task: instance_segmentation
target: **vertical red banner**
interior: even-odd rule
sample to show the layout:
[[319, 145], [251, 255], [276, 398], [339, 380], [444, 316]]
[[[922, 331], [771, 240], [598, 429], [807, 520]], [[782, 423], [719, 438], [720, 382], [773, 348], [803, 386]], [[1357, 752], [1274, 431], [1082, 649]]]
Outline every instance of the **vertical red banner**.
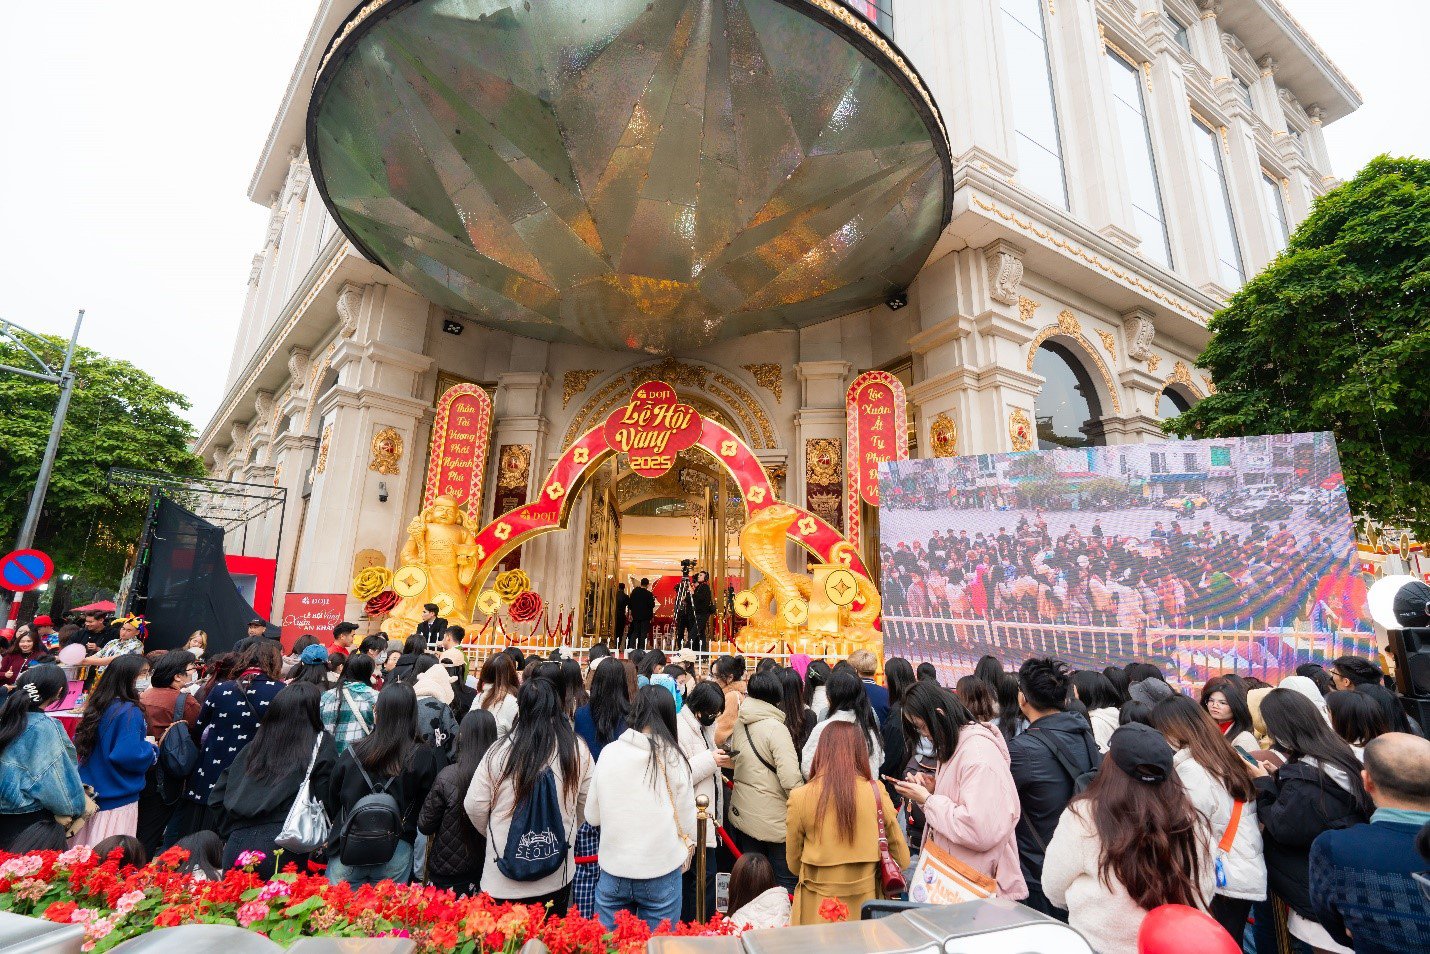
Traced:
[[907, 404], [903, 385], [894, 375], [883, 371], [869, 371], [857, 377], [851, 384], [846, 395], [846, 537], [857, 546], [860, 538], [860, 501], [873, 506], [879, 505], [877, 471], [880, 463], [907, 459]]
[[471, 520], [481, 526], [484, 482], [492, 418], [492, 404], [489, 396], [480, 385], [463, 383], [455, 385], [446, 391], [439, 400], [433, 427], [429, 466], [422, 504], [425, 510], [437, 496], [451, 496], [459, 502]]

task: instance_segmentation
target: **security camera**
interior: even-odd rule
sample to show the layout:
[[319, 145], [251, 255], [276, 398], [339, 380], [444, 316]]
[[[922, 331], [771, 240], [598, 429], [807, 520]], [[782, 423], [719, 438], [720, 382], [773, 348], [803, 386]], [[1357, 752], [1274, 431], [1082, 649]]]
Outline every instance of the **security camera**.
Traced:
[[385, 481], [380, 481], [378, 485], [378, 496], [379, 502], [387, 502], [389, 498], [389, 492]]

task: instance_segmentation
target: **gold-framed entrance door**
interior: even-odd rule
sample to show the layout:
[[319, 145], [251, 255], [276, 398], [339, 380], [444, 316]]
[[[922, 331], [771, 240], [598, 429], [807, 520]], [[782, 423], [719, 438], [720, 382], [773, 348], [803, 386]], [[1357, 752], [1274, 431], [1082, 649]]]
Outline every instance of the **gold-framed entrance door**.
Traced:
[[616, 589], [619, 582], [619, 563], [621, 528], [621, 513], [615, 490], [616, 486], [617, 460], [613, 458], [601, 467], [599, 473], [586, 485], [589, 501], [583, 560], [584, 575], [582, 589], [581, 633], [588, 643], [614, 637]]

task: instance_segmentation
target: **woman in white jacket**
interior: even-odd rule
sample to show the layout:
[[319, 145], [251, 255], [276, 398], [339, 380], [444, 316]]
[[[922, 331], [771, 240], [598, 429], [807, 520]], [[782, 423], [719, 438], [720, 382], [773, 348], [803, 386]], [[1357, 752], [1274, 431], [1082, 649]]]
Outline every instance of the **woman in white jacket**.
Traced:
[[[730, 757], [713, 743], [714, 725], [723, 710], [724, 696], [719, 687], [712, 682], [702, 681], [692, 688], [677, 716], [679, 745], [690, 766], [695, 796], [705, 795], [708, 800], [708, 822], [706, 830], [706, 846], [712, 863], [707, 863], [706, 904], [704, 909], [707, 919], [715, 912], [715, 867], [712, 855], [718, 846], [717, 826], [723, 818], [723, 780], [719, 771], [732, 765]], [[681, 921], [695, 920], [695, 905], [698, 891], [695, 881], [695, 867], [693, 864], [683, 877]]]
[[1211, 827], [1217, 887], [1209, 911], [1240, 944], [1252, 903], [1267, 898], [1267, 874], [1257, 813], [1256, 791], [1246, 762], [1237, 754], [1210, 715], [1190, 698], [1181, 694], [1159, 701], [1150, 714], [1151, 723], [1175, 750], [1174, 768], [1195, 808], [1207, 819]]
[[1086, 708], [1096, 742], [1101, 752], [1106, 753], [1112, 732], [1119, 726], [1120, 698], [1116, 689], [1106, 675], [1095, 670], [1081, 670], [1072, 674], [1071, 687], [1076, 697]]
[[827, 685], [828, 715], [814, 727], [801, 752], [801, 769], [805, 778], [809, 778], [813, 759], [823, 729], [831, 721], [850, 722], [861, 728], [870, 752], [872, 777], [877, 779], [884, 759], [881, 730], [875, 717], [863, 683], [855, 672], [841, 669], [832, 673]]
[[585, 806], [586, 822], [601, 829], [598, 856], [600, 871], [595, 900], [598, 918], [607, 929], [614, 929], [616, 911], [629, 910], [655, 930], [662, 920], [679, 921], [682, 902], [682, 872], [693, 848], [696, 818], [691, 766], [680, 749], [674, 700], [669, 692], [657, 685], [639, 689], [627, 720], [628, 730], [601, 751]]
[[1138, 954], [1137, 934], [1148, 911], [1164, 904], [1181, 904], [1205, 910], [1215, 886], [1206, 821], [1194, 808], [1175, 775], [1172, 750], [1158, 731], [1139, 723], [1130, 723], [1114, 732], [1096, 780], [1070, 802], [1048, 844], [1042, 874], [1042, 888], [1049, 901], [1069, 912], [1068, 922], [1101, 954]]

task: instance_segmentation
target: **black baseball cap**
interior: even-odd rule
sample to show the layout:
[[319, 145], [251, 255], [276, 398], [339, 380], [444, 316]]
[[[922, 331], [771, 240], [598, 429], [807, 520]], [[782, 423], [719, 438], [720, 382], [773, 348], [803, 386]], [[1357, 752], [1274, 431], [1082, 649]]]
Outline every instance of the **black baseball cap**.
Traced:
[[267, 627], [268, 623], [264, 620], [255, 617], [246, 624], [250, 627], [255, 626], [260, 626]]
[[1148, 784], [1158, 784], [1170, 777], [1173, 771], [1173, 751], [1163, 735], [1148, 725], [1137, 723], [1130, 723], [1115, 730], [1109, 741], [1109, 754], [1118, 767], [1133, 779]]

